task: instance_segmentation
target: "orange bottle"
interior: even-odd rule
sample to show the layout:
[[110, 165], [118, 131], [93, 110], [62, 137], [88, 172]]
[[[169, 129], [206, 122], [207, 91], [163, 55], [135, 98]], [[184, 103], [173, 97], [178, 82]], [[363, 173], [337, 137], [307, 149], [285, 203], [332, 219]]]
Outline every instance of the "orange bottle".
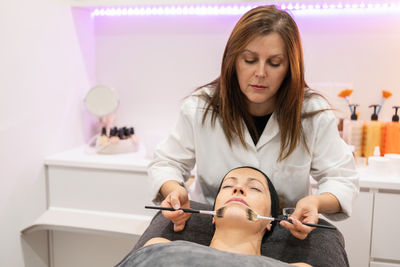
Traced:
[[379, 146], [381, 152], [382, 150], [382, 131], [384, 124], [383, 122], [378, 121], [378, 116], [376, 112], [376, 110], [379, 105], [371, 105], [368, 107], [374, 107], [374, 112], [371, 117], [371, 121], [365, 122], [363, 128], [363, 146], [362, 153], [364, 157], [368, 159], [368, 157], [372, 156], [374, 154], [374, 150], [376, 146]]
[[395, 108], [395, 113], [392, 118], [392, 122], [388, 122], [384, 125], [382, 143], [382, 153], [385, 154], [400, 154], [400, 128], [399, 117], [397, 114], [399, 107], [400, 106], [393, 106], [394, 110]]

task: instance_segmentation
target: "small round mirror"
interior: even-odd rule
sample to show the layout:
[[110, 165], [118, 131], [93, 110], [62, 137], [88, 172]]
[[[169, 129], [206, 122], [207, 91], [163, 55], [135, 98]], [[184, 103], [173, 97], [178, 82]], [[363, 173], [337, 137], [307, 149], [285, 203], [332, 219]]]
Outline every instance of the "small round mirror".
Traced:
[[117, 94], [112, 88], [104, 86], [96, 86], [89, 90], [84, 100], [85, 105], [89, 112], [97, 116], [102, 117], [106, 116], [114, 112], [117, 108], [119, 104], [119, 100]]

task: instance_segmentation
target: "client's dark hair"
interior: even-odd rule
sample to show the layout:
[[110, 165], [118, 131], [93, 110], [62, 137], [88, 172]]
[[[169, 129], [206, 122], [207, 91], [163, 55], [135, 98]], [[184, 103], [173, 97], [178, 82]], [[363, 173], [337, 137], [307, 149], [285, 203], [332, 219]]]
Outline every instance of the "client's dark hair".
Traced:
[[[262, 171], [254, 167], [248, 166], [243, 166], [235, 168], [234, 168], [228, 171], [224, 176], [218, 189], [216, 197], [220, 191], [224, 179], [228, 173], [232, 171], [237, 169], [241, 169], [245, 168], [252, 169], [259, 172], [264, 175], [267, 181], [270, 194], [271, 206], [270, 208], [271, 212], [271, 217], [277, 218], [279, 214], [279, 198], [274, 186], [267, 175]], [[271, 225], [271, 230], [266, 232], [264, 235], [263, 240], [271, 233], [277, 222], [272, 220]], [[214, 201], [213, 210], [215, 209], [215, 199]]]

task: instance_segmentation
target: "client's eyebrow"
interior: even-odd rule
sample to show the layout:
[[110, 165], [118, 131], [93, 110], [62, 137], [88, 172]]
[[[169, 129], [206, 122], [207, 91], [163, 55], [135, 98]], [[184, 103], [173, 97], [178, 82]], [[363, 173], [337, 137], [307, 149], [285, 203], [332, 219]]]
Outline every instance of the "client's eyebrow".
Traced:
[[[258, 53], [254, 51], [252, 51], [248, 49], [244, 49], [242, 52], [242, 54], [247, 52], [248, 53], [249, 53], [253, 55], [258, 56]], [[270, 58], [280, 57], [278, 56], [282, 57], [286, 56], [282, 53], [277, 53], [279, 54], [275, 54], [268, 57], [268, 58], [272, 59]]]

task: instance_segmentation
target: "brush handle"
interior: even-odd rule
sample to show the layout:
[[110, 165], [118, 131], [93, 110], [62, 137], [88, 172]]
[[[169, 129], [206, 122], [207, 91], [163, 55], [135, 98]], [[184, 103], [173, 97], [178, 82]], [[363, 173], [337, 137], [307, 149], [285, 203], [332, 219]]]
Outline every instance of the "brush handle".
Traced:
[[182, 208], [178, 209], [170, 208], [166, 207], [150, 206], [145, 206], [146, 209], [154, 209], [161, 210], [174, 211], [181, 210], [188, 213], [200, 213], [200, 211], [199, 210], [189, 209]]
[[181, 210], [187, 213], [196, 213], [212, 215], [216, 215], [216, 212], [214, 211], [201, 210], [189, 209], [182, 208], [178, 209], [170, 208], [166, 207], [152, 206], [145, 206], [145, 208], [150, 209], [164, 210], [171, 211]]
[[346, 100], [351, 113], [352, 115], [353, 111], [352, 107], [350, 103], [349, 96], [346, 96], [345, 99]]
[[[328, 225], [315, 224], [303, 222], [300, 222], [304, 225], [306, 225], [312, 227], [322, 228], [335, 230], [336, 228], [336, 227]], [[291, 220], [287, 219], [275, 219], [275, 221], [287, 221], [293, 224], [293, 222]]]
[[302, 222], [302, 224], [313, 227], [322, 228], [335, 230], [336, 228], [336, 227], [328, 225], [325, 225], [315, 224]]

